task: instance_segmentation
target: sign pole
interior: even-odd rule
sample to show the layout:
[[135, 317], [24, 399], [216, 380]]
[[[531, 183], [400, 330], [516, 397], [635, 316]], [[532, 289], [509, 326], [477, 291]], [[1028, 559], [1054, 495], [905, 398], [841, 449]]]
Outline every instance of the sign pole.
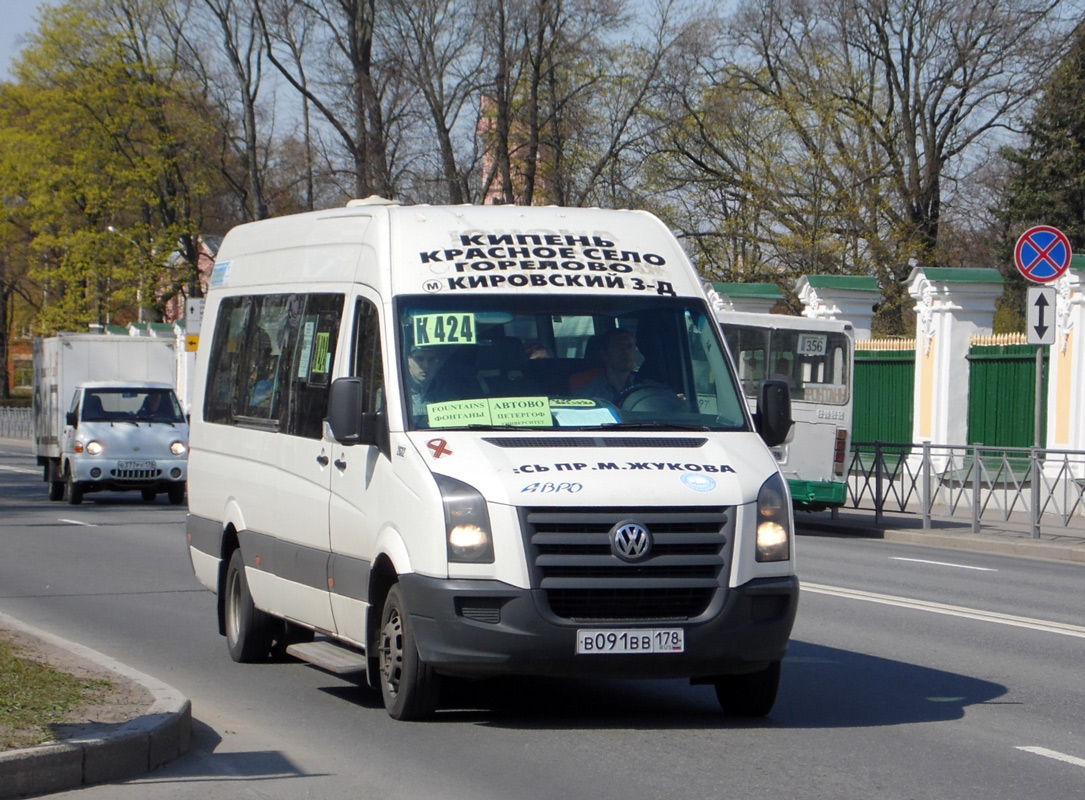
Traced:
[[1056, 303], [1055, 288], [1048, 285], [1063, 275], [1070, 265], [1072, 254], [1070, 242], [1061, 230], [1047, 225], [1038, 225], [1029, 229], [1019, 238], [1015, 248], [1014, 259], [1019, 272], [1032, 283], [1042, 285], [1029, 287], [1027, 309], [1027, 342], [1036, 346], [1035, 360], [1036, 380], [1035, 386], [1034, 443], [1030, 459], [1031, 485], [1030, 519], [1033, 539], [1040, 539], [1040, 468], [1042, 441], [1042, 394], [1044, 349], [1055, 342], [1055, 325], [1047, 323], [1047, 311], [1054, 312]]
[[1037, 345], [1035, 356], [1035, 368], [1036, 372], [1035, 389], [1034, 437], [1034, 446], [1038, 449], [1044, 445], [1041, 439], [1042, 413], [1042, 392], [1044, 357], [1045, 345]]

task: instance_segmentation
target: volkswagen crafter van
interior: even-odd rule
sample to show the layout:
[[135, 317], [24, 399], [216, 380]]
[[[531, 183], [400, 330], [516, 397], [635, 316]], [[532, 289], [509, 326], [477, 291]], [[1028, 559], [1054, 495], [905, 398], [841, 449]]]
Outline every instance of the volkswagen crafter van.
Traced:
[[340, 674], [357, 673], [381, 691], [391, 717], [417, 720], [436, 710], [442, 677], [502, 674], [681, 678], [712, 685], [725, 712], [754, 717], [771, 711], [799, 598], [789, 489], [767, 447], [783, 440], [791, 423], [786, 383], [767, 381], [751, 417], [699, 278], [670, 232], [644, 212], [503, 206], [408, 207], [374, 199], [339, 208], [242, 225], [225, 237], [212, 276], [199, 345], [190, 434], [188, 543], [194, 573], [218, 598], [218, 622], [234, 661], [260, 661], [287, 652]]

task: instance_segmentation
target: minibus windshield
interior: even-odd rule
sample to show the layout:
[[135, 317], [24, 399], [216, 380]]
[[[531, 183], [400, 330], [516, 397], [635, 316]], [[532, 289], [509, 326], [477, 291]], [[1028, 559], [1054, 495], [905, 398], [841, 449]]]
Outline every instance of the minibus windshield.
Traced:
[[528, 294], [493, 296], [408, 296], [397, 300], [398, 347], [408, 425], [412, 429], [635, 429], [750, 430], [745, 404], [728, 362], [716, 324], [704, 304], [692, 298], [644, 298]]

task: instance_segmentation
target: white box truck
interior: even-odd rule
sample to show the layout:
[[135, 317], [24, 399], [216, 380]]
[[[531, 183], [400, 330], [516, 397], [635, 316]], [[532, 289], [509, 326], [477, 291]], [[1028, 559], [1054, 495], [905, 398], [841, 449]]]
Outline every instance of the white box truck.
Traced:
[[86, 333], [61, 333], [53, 337], [34, 340], [34, 448], [51, 500], [65, 500], [78, 505], [86, 492], [139, 490], [146, 501], [153, 501], [158, 493], [166, 493], [172, 505], [184, 502], [187, 473], [188, 423], [173, 389], [176, 364], [174, 340]]
[[262, 661], [287, 652], [334, 672], [364, 674], [395, 719], [418, 719], [436, 710], [442, 677], [509, 674], [681, 678], [712, 685], [726, 713], [764, 716], [773, 706], [798, 602], [791, 500], [770, 446], [783, 441], [791, 424], [787, 383], [769, 380], [761, 386], [757, 415], [751, 415], [700, 280], [672, 234], [648, 213], [576, 208], [492, 206], [405, 206], [376, 200], [240, 226], [226, 236], [214, 267], [199, 345], [193, 395], [187, 531], [193, 573], [218, 596], [218, 622], [234, 661]]

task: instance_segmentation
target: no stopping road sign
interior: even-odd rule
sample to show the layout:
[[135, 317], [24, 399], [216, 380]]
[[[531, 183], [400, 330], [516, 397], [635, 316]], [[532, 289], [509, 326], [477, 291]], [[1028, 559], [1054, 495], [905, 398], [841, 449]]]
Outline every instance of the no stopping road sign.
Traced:
[[1072, 251], [1068, 238], [1059, 229], [1049, 226], [1041, 225], [1030, 228], [1018, 239], [1015, 249], [1015, 263], [1022, 275], [1033, 282], [1048, 283], [1063, 275], [1071, 263]]

